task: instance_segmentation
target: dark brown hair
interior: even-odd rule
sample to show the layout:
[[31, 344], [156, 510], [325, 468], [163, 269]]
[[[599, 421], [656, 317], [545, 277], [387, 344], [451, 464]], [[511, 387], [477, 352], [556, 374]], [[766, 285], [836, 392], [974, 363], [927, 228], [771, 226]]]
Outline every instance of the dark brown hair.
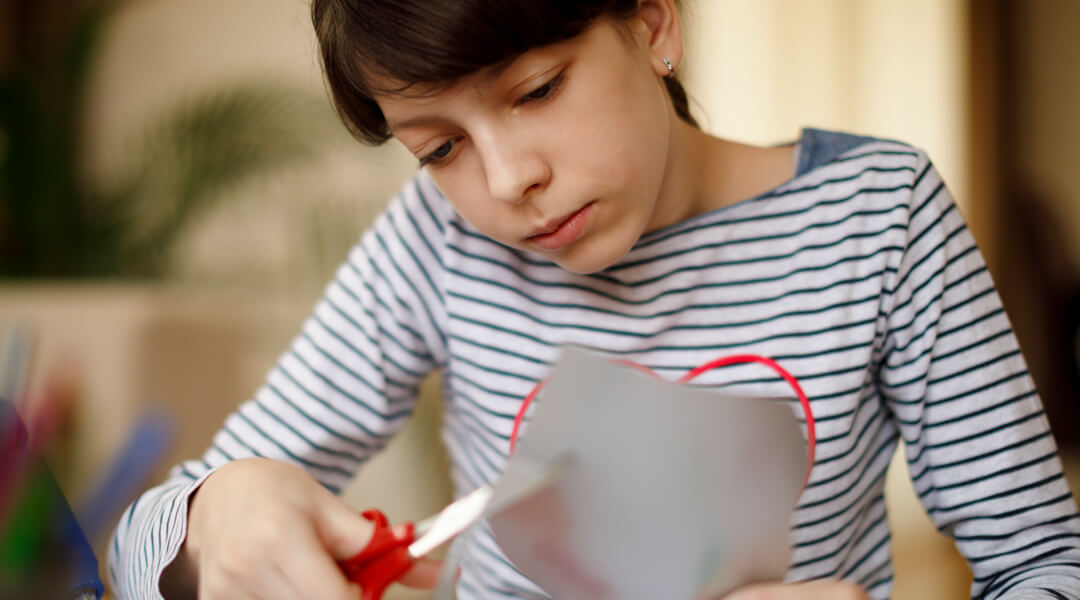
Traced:
[[[335, 106], [352, 133], [362, 141], [378, 145], [391, 137], [384, 115], [374, 100], [375, 93], [392, 91], [401, 92], [416, 84], [443, 85], [484, 68], [507, 63], [529, 50], [564, 41], [579, 35], [601, 15], [624, 21], [638, 12], [639, 0], [312, 0], [312, 16], [326, 78]], [[695, 126], [683, 85], [674, 76], [663, 79], [679, 117]], [[372, 80], [394, 81], [405, 86], [394, 90], [379, 89]]]

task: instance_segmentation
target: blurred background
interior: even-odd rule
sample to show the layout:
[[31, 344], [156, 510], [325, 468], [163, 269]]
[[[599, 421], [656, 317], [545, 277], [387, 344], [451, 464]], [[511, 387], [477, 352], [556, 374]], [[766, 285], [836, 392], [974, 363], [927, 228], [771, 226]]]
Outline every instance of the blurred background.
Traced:
[[[172, 463], [200, 453], [227, 412], [249, 396], [294, 335], [344, 253], [415, 168], [415, 161], [394, 142], [373, 150], [350, 140], [326, 101], [305, 0], [0, 0], [0, 326], [30, 366], [0, 393], [22, 399], [23, 417], [49, 436], [41, 451], [103, 562], [110, 527], [137, 487], [159, 481]], [[950, 185], [990, 266], [1036, 381], [1075, 486], [1080, 479], [1078, 402], [1080, 295], [1080, 73], [1080, 2], [1071, 0], [689, 0], [683, 5], [687, 59], [679, 69], [704, 128], [715, 134], [764, 145], [793, 141], [803, 125], [902, 139], [927, 150]], [[437, 384], [428, 382], [417, 417], [386, 453], [367, 466], [346, 497], [356, 506], [384, 506], [393, 519], [420, 518], [438, 508], [450, 492], [439, 444]], [[964, 598], [971, 574], [921, 513], [901, 465], [889, 475], [898, 598]], [[106, 476], [133, 447], [147, 457], [120, 485]]]

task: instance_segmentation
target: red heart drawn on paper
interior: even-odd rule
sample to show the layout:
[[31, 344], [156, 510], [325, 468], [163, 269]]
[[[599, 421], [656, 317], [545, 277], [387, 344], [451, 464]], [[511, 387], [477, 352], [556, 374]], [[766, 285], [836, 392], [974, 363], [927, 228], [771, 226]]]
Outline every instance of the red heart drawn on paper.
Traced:
[[[815, 424], [808, 397], [795, 377], [771, 358], [752, 354], [741, 354], [718, 358], [694, 368], [678, 379], [676, 383], [685, 384], [701, 374], [712, 369], [738, 364], [755, 363], [769, 367], [791, 386], [800, 402], [806, 420], [808, 449], [808, 462], [803, 483], [804, 488], [808, 481], [814, 460], [816, 441]], [[510, 438], [510, 454], [513, 455], [517, 440], [524, 417], [530, 405], [548, 380], [544, 379], [539, 382], [524, 399], [514, 421]], [[638, 370], [658, 379], [663, 379], [646, 366], [624, 359], [618, 359], [613, 362]]]

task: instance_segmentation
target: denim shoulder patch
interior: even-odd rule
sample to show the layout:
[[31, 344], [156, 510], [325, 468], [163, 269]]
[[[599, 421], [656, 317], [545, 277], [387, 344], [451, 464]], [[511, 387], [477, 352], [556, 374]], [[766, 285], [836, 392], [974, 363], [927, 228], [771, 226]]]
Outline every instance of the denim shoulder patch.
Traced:
[[865, 144], [879, 140], [877, 138], [811, 128], [806, 128], [802, 130], [796, 176], [799, 176], [831, 162], [841, 155], [850, 150]]

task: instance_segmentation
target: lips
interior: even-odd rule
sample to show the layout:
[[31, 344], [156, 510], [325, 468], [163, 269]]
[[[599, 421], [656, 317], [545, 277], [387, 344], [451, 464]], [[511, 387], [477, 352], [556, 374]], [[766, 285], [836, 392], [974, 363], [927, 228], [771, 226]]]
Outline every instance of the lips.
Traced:
[[527, 237], [526, 240], [546, 250], [556, 250], [563, 247], [579, 238], [584, 231], [593, 211], [594, 203], [589, 203], [553, 226], [544, 228], [541, 232]]

